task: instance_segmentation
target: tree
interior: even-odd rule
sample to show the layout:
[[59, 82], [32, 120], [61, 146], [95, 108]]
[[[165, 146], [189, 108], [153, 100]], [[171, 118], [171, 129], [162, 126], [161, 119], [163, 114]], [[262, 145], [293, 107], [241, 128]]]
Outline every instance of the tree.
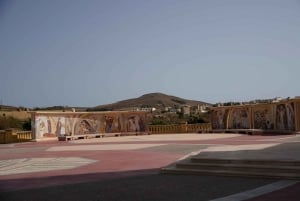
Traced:
[[28, 131], [26, 130], [31, 130], [31, 118], [28, 118], [27, 120], [23, 122], [22, 129]]

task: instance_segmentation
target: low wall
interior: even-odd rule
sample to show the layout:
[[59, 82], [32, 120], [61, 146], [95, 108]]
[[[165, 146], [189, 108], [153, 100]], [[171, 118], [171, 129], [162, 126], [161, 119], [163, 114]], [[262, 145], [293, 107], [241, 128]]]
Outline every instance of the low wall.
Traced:
[[148, 132], [147, 119], [146, 112], [127, 112], [123, 111], [105, 112], [41, 112], [30, 112], [32, 117], [32, 123], [33, 139], [51, 138], [63, 136], [69, 136], [84, 135], [100, 133], [127, 133], [138, 132], [136, 133]]
[[0, 144], [14, 143], [21, 142], [27, 142], [32, 140], [33, 139], [31, 131], [18, 131], [14, 129], [8, 129], [4, 131], [0, 131]]
[[228, 131], [233, 130], [259, 130], [263, 132], [285, 133], [298, 132], [300, 131], [300, 99], [292, 99], [278, 102], [261, 104], [244, 105], [230, 106], [225, 106], [212, 108], [212, 113], [211, 118], [212, 128], [214, 131], [223, 130]]

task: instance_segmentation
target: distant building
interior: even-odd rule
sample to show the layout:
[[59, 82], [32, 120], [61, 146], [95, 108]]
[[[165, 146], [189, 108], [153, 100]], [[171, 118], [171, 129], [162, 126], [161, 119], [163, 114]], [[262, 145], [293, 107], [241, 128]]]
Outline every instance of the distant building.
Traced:
[[146, 107], [148, 108], [139, 108], [138, 112], [139, 111], [149, 112], [153, 112], [156, 111], [156, 108], [152, 107], [154, 108], [150, 108]]
[[183, 115], [190, 115], [191, 113], [191, 106], [187, 105], [185, 105], [181, 107], [181, 111]]
[[157, 109], [153, 107], [154, 108], [148, 107], [130, 107], [126, 108], [122, 108], [118, 110], [123, 111], [138, 111], [149, 112], [153, 112], [157, 110]]
[[196, 106], [192, 106], [190, 109], [191, 114], [195, 114], [206, 113], [209, 106], [210, 105], [205, 104], [201, 105], [199, 104]]

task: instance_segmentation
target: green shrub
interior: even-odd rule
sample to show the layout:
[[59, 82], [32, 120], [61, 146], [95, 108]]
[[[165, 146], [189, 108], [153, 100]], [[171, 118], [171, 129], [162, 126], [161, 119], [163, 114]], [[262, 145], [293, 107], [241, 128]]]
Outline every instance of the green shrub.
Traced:
[[23, 122], [22, 120], [9, 116], [8, 117], [4, 116], [1, 116], [0, 119], [0, 130], [3, 130], [11, 128], [22, 129], [23, 129], [23, 125], [22, 127]]
[[31, 129], [31, 118], [28, 118], [27, 120], [23, 122], [22, 127], [23, 130], [30, 131]]

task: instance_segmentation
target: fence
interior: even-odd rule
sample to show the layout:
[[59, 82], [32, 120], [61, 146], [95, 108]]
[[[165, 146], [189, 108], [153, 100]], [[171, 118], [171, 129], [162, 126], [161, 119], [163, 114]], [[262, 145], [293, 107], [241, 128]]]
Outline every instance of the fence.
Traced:
[[29, 141], [33, 139], [32, 132], [33, 131], [19, 131], [18, 130], [17, 135], [18, 142], [24, 142]]
[[163, 125], [150, 125], [149, 128], [149, 133], [154, 134], [180, 133], [207, 133], [211, 131], [211, 124], [209, 123], [204, 123], [200, 124], [181, 124]]
[[12, 143], [23, 142], [31, 141], [33, 139], [31, 131], [19, 131], [12, 129], [7, 129], [9, 130], [1, 131], [0, 132], [0, 144]]

